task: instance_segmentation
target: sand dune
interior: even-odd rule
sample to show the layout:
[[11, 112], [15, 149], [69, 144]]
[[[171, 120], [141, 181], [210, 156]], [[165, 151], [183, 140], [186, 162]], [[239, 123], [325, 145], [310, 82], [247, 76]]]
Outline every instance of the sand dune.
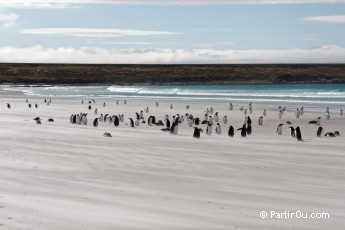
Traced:
[[[345, 229], [345, 179], [344, 136], [316, 138], [317, 126], [307, 124], [311, 120], [324, 114], [306, 112], [297, 120], [293, 111], [286, 111], [284, 117], [279, 121], [276, 108], [268, 107], [263, 126], [257, 124], [258, 117], [262, 115], [262, 108], [252, 108], [253, 134], [243, 139], [237, 131], [232, 139], [227, 136], [227, 129], [231, 123], [236, 129], [242, 127], [244, 114], [236, 107], [230, 112], [225, 104], [189, 103], [191, 107], [187, 111], [185, 102], [174, 102], [174, 110], [169, 109], [170, 102], [160, 102], [160, 106], [156, 107], [154, 101], [129, 101], [126, 105], [109, 100], [98, 99], [89, 112], [87, 103], [81, 104], [79, 99], [54, 99], [49, 106], [43, 103], [43, 99], [33, 98], [29, 102], [40, 104], [38, 108], [28, 108], [25, 98], [1, 99], [0, 118], [0, 182], [0, 228], [5, 229], [165, 229], [331, 229]], [[145, 109], [147, 105], [150, 109], [149, 113], [144, 113], [145, 118], [151, 115], [163, 120], [165, 114], [172, 115], [190, 113], [203, 119], [205, 109], [212, 107], [219, 113], [221, 119], [226, 114], [229, 121], [227, 125], [222, 123], [222, 134], [208, 136], [203, 132], [200, 139], [192, 139], [193, 128], [188, 127], [186, 121], [180, 125], [178, 136], [160, 131], [161, 127], [144, 124], [132, 129], [127, 125], [129, 117], [135, 118], [135, 113]], [[92, 124], [95, 107], [103, 114], [125, 114], [125, 121], [118, 128], [104, 123], [95, 128]], [[270, 218], [270, 211], [280, 212], [329, 213], [328, 219], [281, 218]], [[321, 124], [326, 131], [338, 131], [345, 135], [344, 118], [332, 111], [330, 121], [323, 118]], [[275, 133], [277, 125], [288, 120], [301, 127], [303, 143], [289, 136], [288, 124], [283, 126], [283, 135], [279, 136]], [[68, 120], [72, 113], [88, 112], [88, 126], [72, 124]], [[42, 118], [42, 125], [37, 125], [32, 119], [38, 116]], [[259, 215], [261, 211], [267, 211], [269, 216], [263, 219]], [[103, 137], [103, 132], [111, 132], [112, 138]], [[55, 122], [48, 123], [47, 118], [54, 118]], [[6, 102], [11, 103], [11, 109], [7, 109]], [[199, 125], [205, 132], [206, 125]], [[105, 100], [107, 107], [101, 106]]]

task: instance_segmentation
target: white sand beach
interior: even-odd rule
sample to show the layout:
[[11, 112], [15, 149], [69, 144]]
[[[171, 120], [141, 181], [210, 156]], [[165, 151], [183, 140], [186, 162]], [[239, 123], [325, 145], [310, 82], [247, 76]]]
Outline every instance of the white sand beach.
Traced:
[[[323, 113], [313, 113], [306, 111], [298, 120], [293, 111], [285, 111], [283, 118], [278, 120], [278, 110], [272, 107], [268, 108], [262, 127], [256, 122], [264, 110], [253, 105], [252, 123], [253, 133], [243, 139], [237, 130], [233, 139], [226, 134], [230, 124], [236, 129], [242, 127], [244, 114], [236, 106], [230, 112], [227, 104], [198, 103], [188, 102], [190, 108], [186, 110], [187, 101], [173, 102], [174, 108], [170, 109], [170, 101], [162, 101], [157, 108], [154, 101], [145, 100], [139, 101], [128, 100], [126, 105], [121, 101], [118, 106], [113, 99], [96, 99], [96, 103], [91, 104], [92, 110], [88, 110], [88, 98], [83, 105], [79, 99], [53, 99], [50, 105], [43, 103], [43, 98], [29, 98], [29, 102], [39, 104], [38, 108], [29, 108], [24, 98], [0, 98], [0, 229], [33, 229], [37, 230], [120, 229], [170, 230], [265, 229], [345, 229], [345, 207], [345, 117], [331, 110], [331, 118], [326, 120]], [[129, 127], [128, 117], [135, 118], [135, 114], [149, 106], [150, 112], [144, 114], [146, 123], [150, 115], [155, 115], [157, 120], [163, 120], [164, 116], [189, 113], [203, 120], [205, 108], [213, 107], [215, 112], [219, 112], [222, 135], [205, 135], [206, 125], [199, 125], [204, 131], [199, 139], [192, 138], [193, 128], [189, 127], [186, 121], [179, 125], [178, 136], [162, 131], [160, 126], [142, 124], [134, 128]], [[92, 121], [101, 114], [124, 115], [126, 120], [118, 127], [100, 122], [98, 127], [93, 127]], [[307, 123], [320, 117], [325, 132], [338, 130], [341, 136], [333, 137], [316, 137], [317, 126]], [[290, 136], [286, 121], [291, 121], [294, 127], [300, 126], [304, 142], [300, 142]], [[70, 124], [70, 114], [88, 113], [88, 125]], [[301, 213], [309, 217], [314, 213], [329, 213], [328, 218], [296, 218]], [[282, 136], [275, 133], [278, 123], [284, 123]], [[33, 119], [38, 116], [42, 119], [42, 124], [36, 124]], [[223, 124], [222, 118], [225, 114], [228, 118], [228, 124]], [[268, 212], [266, 218], [259, 217], [262, 211]], [[279, 215], [273, 213], [293, 213], [293, 216]], [[110, 132], [113, 137], [103, 137], [104, 132]], [[10, 103], [11, 109], [7, 108], [6, 103]], [[99, 115], [92, 112], [97, 108]], [[50, 117], [55, 122], [47, 122]]]

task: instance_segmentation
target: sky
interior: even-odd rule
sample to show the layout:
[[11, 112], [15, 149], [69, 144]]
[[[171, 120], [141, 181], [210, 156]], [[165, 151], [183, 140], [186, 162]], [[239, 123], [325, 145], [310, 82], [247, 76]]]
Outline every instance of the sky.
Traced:
[[18, 0], [0, 0], [0, 62], [11, 63], [84, 63], [127, 64], [215, 64], [262, 63], [345, 63], [345, 0], [180, 0]]

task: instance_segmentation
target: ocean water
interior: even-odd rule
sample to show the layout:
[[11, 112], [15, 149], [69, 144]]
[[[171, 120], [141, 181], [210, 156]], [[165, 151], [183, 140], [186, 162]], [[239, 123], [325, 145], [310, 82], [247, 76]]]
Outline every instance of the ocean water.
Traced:
[[175, 86], [142, 86], [138, 85], [132, 86], [118, 86], [114, 85], [104, 86], [53, 86], [31, 87], [22, 87], [2, 86], [0, 89], [0, 96], [19, 95], [17, 94], [39, 97], [63, 97], [86, 98], [110, 98], [119, 99], [123, 98], [167, 100], [187, 100], [200, 101], [207, 100], [237, 103], [250, 101], [259, 104], [279, 104], [283, 105], [291, 103], [296, 103], [304, 105], [327, 104], [339, 105], [336, 107], [343, 107], [345, 104], [345, 84], [294, 84], [274, 85], [268, 84], [266, 85], [197, 85]]

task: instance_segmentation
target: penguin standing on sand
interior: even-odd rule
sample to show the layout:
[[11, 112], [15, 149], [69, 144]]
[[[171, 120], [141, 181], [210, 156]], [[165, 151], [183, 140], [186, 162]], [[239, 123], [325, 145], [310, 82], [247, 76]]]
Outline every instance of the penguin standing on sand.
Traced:
[[247, 134], [247, 131], [246, 126], [247, 125], [243, 124], [242, 128], [237, 129], [237, 131], [241, 130], [241, 137], [245, 138]]
[[93, 122], [93, 126], [96, 127], [98, 126], [98, 122], [99, 118], [95, 118]]
[[252, 128], [250, 124], [248, 124], [246, 128], [247, 134], [247, 135], [251, 135], [252, 131]]
[[233, 106], [232, 103], [230, 103], [229, 108], [230, 112], [231, 111], [233, 110]]
[[321, 137], [321, 136], [323, 132], [323, 128], [320, 126], [317, 131], [317, 137]]
[[295, 131], [294, 127], [290, 126], [289, 128], [291, 137], [295, 137], [293, 138], [297, 137], [295, 135]]
[[193, 138], [199, 139], [200, 137], [200, 131], [198, 127], [194, 127]]
[[91, 110], [92, 108], [90, 104], [88, 107], [88, 110]]
[[296, 133], [296, 137], [298, 141], [303, 141], [301, 133], [299, 126], [297, 126], [295, 130]]
[[11, 107], [11, 106], [8, 102], [7, 104], [7, 108], [10, 109]]
[[87, 115], [85, 112], [83, 115], [82, 113], [81, 121], [83, 125], [87, 125]]
[[266, 116], [267, 114], [266, 109], [264, 109], [263, 114], [263, 116]]
[[299, 108], [297, 108], [295, 114], [296, 118], [299, 118], [300, 116], [300, 112]]
[[115, 115], [114, 120], [114, 126], [117, 127], [119, 126], [119, 120], [118, 116]]
[[136, 115], [135, 126], [139, 126], [140, 122], [140, 116], [137, 112]]
[[212, 136], [212, 124], [209, 122], [208, 121], [206, 132], [206, 134], [210, 136], [211, 134]]
[[194, 120], [194, 124], [197, 125], [201, 124], [200, 123], [200, 118], [195, 118]]
[[234, 135], [234, 129], [232, 125], [230, 125], [228, 132], [228, 136], [231, 137], [235, 136]]
[[260, 116], [258, 120], [258, 124], [261, 125], [263, 124], [263, 116]]
[[129, 118], [130, 122], [130, 127], [134, 127], [134, 122], [132, 118]]
[[166, 121], [166, 125], [167, 129], [170, 129], [170, 120], [168, 118]]
[[341, 108], [339, 111], [339, 115], [342, 116], [343, 114], [343, 110]]
[[226, 114], [223, 118], [223, 123], [226, 124], [227, 124], [227, 120], [228, 122]]
[[170, 133], [174, 135], [177, 135], [178, 133], [178, 123], [176, 122], [174, 122], [171, 127], [171, 129]]
[[277, 128], [276, 132], [278, 135], [282, 135], [282, 126], [285, 124], [279, 124]]
[[218, 113], [217, 111], [214, 115], [214, 121], [217, 122], [219, 121]]
[[170, 108], [171, 109], [173, 109], [173, 105], [171, 103]]
[[216, 128], [216, 133], [217, 135], [221, 135], [221, 127], [219, 123], [217, 123]]

